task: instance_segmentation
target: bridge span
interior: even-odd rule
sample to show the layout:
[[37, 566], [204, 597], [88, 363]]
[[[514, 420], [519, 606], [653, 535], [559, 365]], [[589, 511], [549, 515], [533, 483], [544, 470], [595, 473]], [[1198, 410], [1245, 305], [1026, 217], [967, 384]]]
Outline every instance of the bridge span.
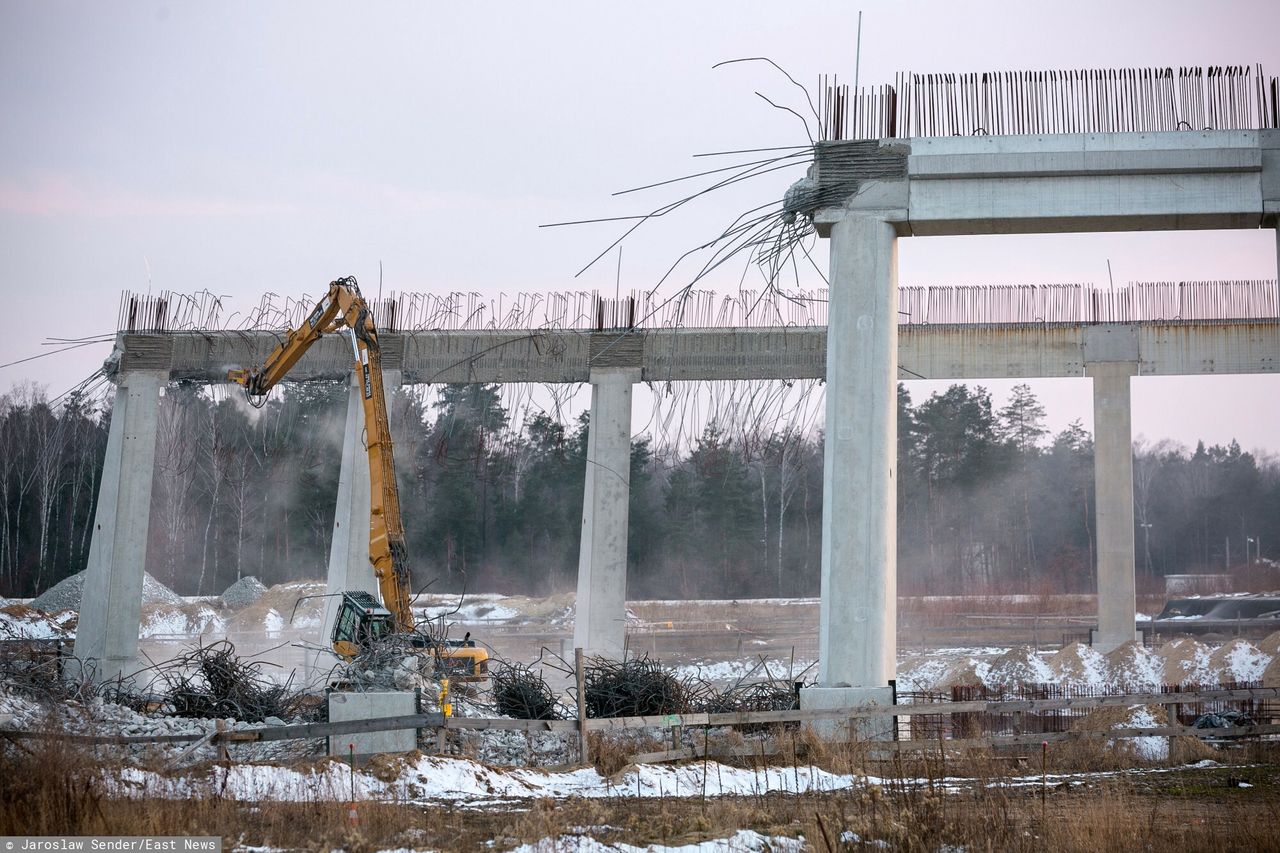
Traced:
[[[1280, 135], [1273, 103], [1263, 129], [1048, 132], [999, 135], [828, 140], [816, 144], [810, 176], [788, 192], [785, 215], [800, 218], [832, 242], [826, 328], [651, 330], [635, 333], [515, 331], [387, 334], [391, 382], [591, 382], [593, 392], [575, 640], [595, 654], [621, 651], [627, 527], [626, 476], [600, 477], [599, 471], [627, 472], [630, 389], [638, 381], [822, 376], [827, 384], [819, 687], [804, 691], [802, 705], [814, 707], [888, 701], [896, 660], [895, 385], [901, 378], [1090, 377], [1094, 387], [1100, 649], [1107, 651], [1134, 637], [1134, 547], [1129, 387], [1131, 376], [1276, 372], [1280, 351], [1276, 315], [1217, 319], [917, 326], [900, 325], [896, 240], [917, 235], [1274, 227], [1280, 224]], [[75, 654], [96, 659], [107, 678], [131, 668], [135, 651], [159, 386], [173, 377], [215, 381], [222, 369], [257, 361], [273, 343], [270, 335], [239, 333], [123, 334], [113, 366], [118, 385]], [[330, 569], [332, 586], [363, 582], [350, 533], [364, 522], [351, 406]], [[302, 375], [314, 379], [343, 375], [339, 345], [318, 348]]]

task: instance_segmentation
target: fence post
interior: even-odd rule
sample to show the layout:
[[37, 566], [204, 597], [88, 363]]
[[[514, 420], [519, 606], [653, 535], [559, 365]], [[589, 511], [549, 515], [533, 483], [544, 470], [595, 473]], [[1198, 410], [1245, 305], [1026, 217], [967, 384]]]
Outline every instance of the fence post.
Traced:
[[583, 647], [576, 647], [574, 651], [577, 713], [580, 760], [583, 765], [590, 763], [587, 734], [585, 691], [584, 656]]
[[229, 762], [230, 758], [229, 749], [224, 738], [227, 730], [226, 722], [222, 719], [217, 719], [215, 724], [216, 734], [215, 739], [217, 743], [217, 751], [219, 760]]

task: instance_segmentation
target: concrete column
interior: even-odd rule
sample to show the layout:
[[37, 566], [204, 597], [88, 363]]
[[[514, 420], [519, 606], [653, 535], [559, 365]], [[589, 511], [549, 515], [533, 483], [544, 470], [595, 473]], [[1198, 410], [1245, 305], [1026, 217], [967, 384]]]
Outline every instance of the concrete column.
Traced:
[[[333, 532], [328, 565], [325, 606], [319, 644], [328, 648], [340, 599], [334, 594], [346, 591], [366, 591], [379, 598], [379, 589], [370, 560], [369, 546], [370, 524], [370, 479], [361, 381], [353, 375], [350, 381]], [[382, 371], [390, 415], [391, 393], [401, 385], [401, 371]], [[316, 660], [316, 666], [327, 669], [331, 661]]]
[[806, 707], [826, 707], [888, 701], [887, 682], [896, 675], [896, 493], [897, 261], [895, 228], [876, 216], [847, 214], [832, 227], [827, 365], [818, 689], [801, 692]]
[[137, 672], [137, 648], [157, 430], [159, 390], [167, 380], [167, 373], [156, 371], [132, 371], [119, 374], [96, 510], [73, 655], [102, 682]]
[[1130, 389], [1130, 377], [1137, 373], [1137, 365], [1131, 362], [1102, 362], [1086, 365], [1086, 373], [1093, 378], [1094, 409], [1095, 499], [1097, 554], [1098, 627], [1094, 647], [1105, 654], [1136, 637], [1135, 558]]
[[633, 368], [611, 368], [591, 370], [592, 400], [588, 438], [574, 636], [575, 647], [581, 647], [589, 653], [621, 660], [625, 643], [625, 620], [632, 385], [640, 380], [640, 370]]

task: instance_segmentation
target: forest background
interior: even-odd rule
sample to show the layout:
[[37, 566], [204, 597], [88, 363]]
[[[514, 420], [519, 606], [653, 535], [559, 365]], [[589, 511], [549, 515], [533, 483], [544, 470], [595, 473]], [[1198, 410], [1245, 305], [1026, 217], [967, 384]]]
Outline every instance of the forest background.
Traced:
[[[985, 388], [954, 385], [915, 404], [905, 386], [899, 386], [898, 563], [900, 595], [1090, 592], [1094, 590], [1093, 440], [1078, 420], [1054, 436], [1044, 427], [1045, 409], [1027, 386], [1016, 386], [1006, 406], [995, 410]], [[181, 594], [216, 594], [242, 576], [254, 575], [267, 584], [325, 576], [335, 505], [348, 386], [337, 382], [287, 385], [260, 410], [202, 386], [170, 384], [161, 400], [147, 560], [148, 571]], [[496, 385], [400, 388], [391, 403], [399, 486], [415, 587], [539, 595], [574, 590], [581, 528], [587, 416], [565, 423], [543, 412], [514, 420]], [[660, 446], [641, 435], [632, 444], [628, 593], [631, 598], [716, 598], [818, 595], [822, 509], [822, 433], [778, 421], [765, 430], [727, 430], [713, 420], [685, 447]], [[52, 406], [42, 388], [26, 382], [0, 398], [0, 595], [28, 598], [85, 567], [110, 415], [109, 403], [73, 394]], [[1230, 445], [1188, 448], [1171, 443], [1138, 441], [1134, 449], [1135, 541], [1139, 588], [1158, 592], [1163, 574], [1228, 571], [1242, 588], [1270, 574], [1256, 559], [1280, 555], [1280, 461]]]

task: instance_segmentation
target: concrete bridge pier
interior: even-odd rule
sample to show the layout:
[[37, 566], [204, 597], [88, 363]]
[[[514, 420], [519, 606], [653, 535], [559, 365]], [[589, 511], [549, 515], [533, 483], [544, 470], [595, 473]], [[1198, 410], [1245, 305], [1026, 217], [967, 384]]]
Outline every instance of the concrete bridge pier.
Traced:
[[1137, 362], [1116, 362], [1087, 363], [1085, 372], [1092, 377], [1094, 402], [1095, 502], [1097, 548], [1098, 628], [1093, 639], [1094, 648], [1105, 654], [1136, 637], [1136, 584], [1130, 386], [1130, 380], [1137, 372]]
[[870, 703], [891, 704], [891, 689], [887, 686], [896, 669], [896, 510], [897, 249], [895, 227], [880, 215], [848, 212], [832, 224], [823, 495], [819, 686], [801, 692], [802, 708], [846, 707]]
[[138, 370], [119, 373], [96, 509], [73, 655], [88, 674], [102, 682], [137, 672], [137, 649], [157, 433], [159, 392], [167, 380], [167, 371]]
[[[361, 381], [353, 374], [350, 378], [333, 532], [328, 565], [325, 606], [319, 642], [323, 646], [328, 647], [339, 604], [337, 593], [355, 590], [366, 591], [380, 598], [379, 590], [370, 560], [369, 546], [371, 495], [370, 476], [363, 405], [363, 391]], [[388, 408], [392, 403], [390, 394], [401, 385], [402, 377], [399, 370], [383, 370], [383, 381], [388, 397]], [[332, 658], [317, 659], [312, 664], [325, 670], [332, 666]]]
[[621, 660], [625, 647], [625, 611], [628, 532], [632, 385], [641, 379], [639, 368], [593, 368], [590, 373], [592, 397], [588, 439], [574, 634], [574, 646], [583, 648], [589, 654]]

